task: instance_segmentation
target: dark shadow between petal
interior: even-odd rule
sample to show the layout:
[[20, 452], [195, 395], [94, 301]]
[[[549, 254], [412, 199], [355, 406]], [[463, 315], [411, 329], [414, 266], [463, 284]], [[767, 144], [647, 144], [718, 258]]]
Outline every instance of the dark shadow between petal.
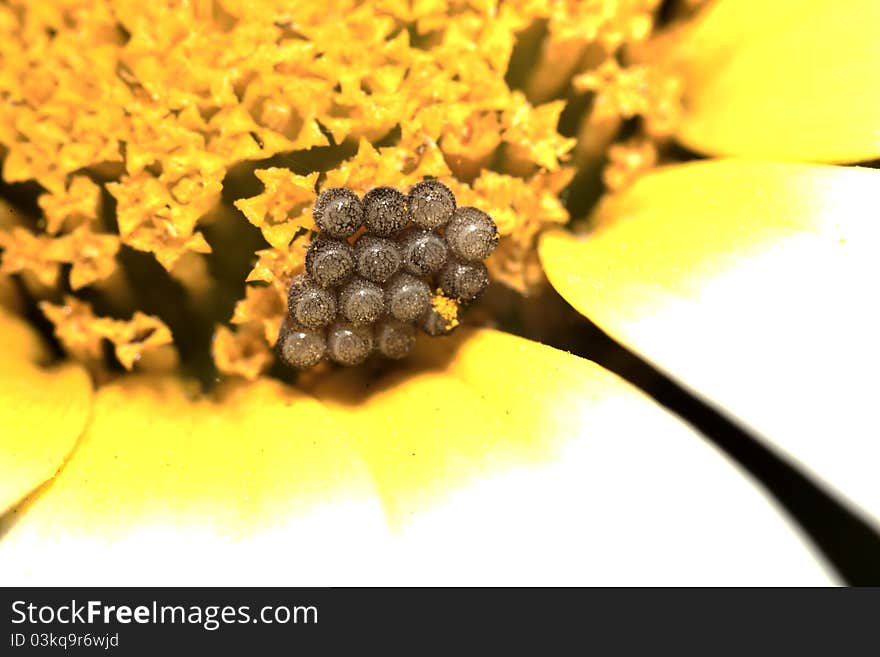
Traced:
[[54, 481], [54, 477], [44, 482], [0, 515], [0, 542], [20, 518], [24, 515], [31, 504], [44, 492], [50, 488]]
[[880, 530], [858, 510], [852, 508], [796, 466], [770, 448], [767, 443], [658, 369], [642, 357], [620, 345], [587, 319], [575, 338], [570, 333], [565, 344], [550, 344], [598, 363], [634, 385], [696, 429], [748, 473], [782, 508], [799, 527], [844, 582], [850, 585], [880, 585]]

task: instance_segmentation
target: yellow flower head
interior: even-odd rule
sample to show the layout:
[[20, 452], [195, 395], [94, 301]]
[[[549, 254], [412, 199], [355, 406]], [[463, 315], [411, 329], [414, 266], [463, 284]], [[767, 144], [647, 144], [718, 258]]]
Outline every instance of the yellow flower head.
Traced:
[[[509, 583], [509, 572], [527, 572], [526, 583], [702, 582], [706, 554], [726, 566], [721, 581], [747, 582], [761, 563], [774, 582], [827, 581], [828, 574], [758, 489], [685, 423], [604, 367], [546, 344], [589, 356], [650, 392], [695, 425], [730, 428], [716, 443], [754, 475], [776, 467], [805, 473], [763, 483], [797, 519], [803, 511], [785, 486], [797, 481], [869, 538], [873, 530], [824, 489], [880, 519], [871, 373], [880, 368], [871, 281], [877, 280], [878, 207], [880, 6], [875, 0], [777, 0], [327, 0], [323, 2], [228, 0], [10, 0], [0, 4], [0, 345], [0, 505], [0, 580], [71, 576], [70, 562], [110, 582], [150, 581], [179, 565], [186, 582], [212, 582], [218, 571], [237, 582], [376, 583], [349, 559], [352, 544], [379, 574], [433, 571], [434, 582]], [[387, 281], [351, 279], [363, 226], [330, 245], [351, 259], [339, 279], [307, 287], [300, 276], [327, 245], [319, 194], [338, 187], [356, 205], [377, 186], [406, 191], [419, 183], [448, 193], [483, 236], [479, 259], [450, 242], [451, 223], [395, 236]], [[406, 249], [418, 236], [438, 249], [430, 284], [397, 269], [416, 268]], [[412, 316], [435, 339], [416, 341], [405, 303], [396, 310], [384, 298], [408, 285], [416, 292]], [[393, 361], [339, 369], [322, 357], [361, 363], [374, 346]], [[472, 305], [461, 281], [437, 272], [470, 272], [473, 291], [493, 283]], [[804, 521], [809, 536], [843, 554], [842, 542]], [[686, 392], [695, 391], [742, 422], [741, 430]], [[317, 367], [297, 375], [280, 365], [292, 355]], [[406, 215], [418, 202], [385, 189]], [[846, 580], [869, 579], [849, 563]], [[647, 359], [683, 382], [680, 390]], [[761, 453], [760, 469], [741, 455]]]
[[[645, 149], [672, 128], [664, 103], [675, 103], [677, 88], [648, 66], [635, 67], [631, 83], [617, 63], [628, 44], [644, 41], [651, 29], [656, 2], [364, 3], [337, 1], [311, 7], [306, 3], [156, 3], [61, 2], [42, 8], [15, 1], [0, 9], [2, 31], [0, 92], [11, 105], [0, 134], [6, 153], [3, 172], [9, 182], [32, 180], [40, 184], [38, 231], [18, 225], [1, 234], [4, 272], [27, 272], [39, 280], [43, 299], [103, 282], [101, 309], [120, 315], [137, 308], [150, 283], [131, 270], [130, 250], [148, 253], [182, 285], [201, 311], [190, 321], [231, 323], [211, 342], [217, 368], [251, 378], [268, 367], [290, 279], [302, 269], [302, 252], [315, 226], [310, 209], [320, 189], [346, 186], [360, 195], [381, 184], [404, 188], [426, 178], [436, 178], [452, 187], [461, 204], [481, 208], [497, 221], [502, 245], [488, 263], [493, 279], [527, 296], [545, 284], [536, 253], [536, 239], [545, 227], [567, 223], [571, 218], [560, 196], [576, 174], [570, 163], [576, 145], [577, 121], [561, 133], [566, 98], [537, 102], [510, 80], [518, 76], [528, 91], [554, 64], [520, 62], [514, 51], [539, 21], [548, 21], [548, 48], [601, 53], [572, 64], [570, 94], [595, 93], [594, 110], [582, 119], [646, 115]], [[220, 315], [231, 292], [231, 266], [247, 285], [231, 315]], [[262, 235], [227, 242], [244, 216]], [[260, 341], [263, 337], [260, 366], [235, 364]], [[648, 156], [627, 169], [640, 174], [657, 160]], [[262, 328], [236, 340], [231, 337], [251, 323]], [[239, 269], [251, 249], [252, 271]]]

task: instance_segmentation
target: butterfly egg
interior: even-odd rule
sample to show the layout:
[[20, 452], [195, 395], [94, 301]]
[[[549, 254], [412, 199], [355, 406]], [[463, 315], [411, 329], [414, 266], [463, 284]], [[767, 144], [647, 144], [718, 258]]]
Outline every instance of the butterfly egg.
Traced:
[[346, 188], [330, 188], [320, 193], [313, 207], [313, 219], [320, 230], [328, 236], [336, 238], [345, 238], [351, 236], [362, 226], [364, 219], [364, 208], [362, 202], [355, 193]]
[[460, 262], [452, 261], [446, 265], [440, 273], [438, 280], [439, 285], [444, 294], [453, 298], [465, 301], [473, 300], [485, 290], [489, 283], [488, 271], [482, 262]]
[[304, 369], [312, 367], [322, 360], [326, 352], [326, 341], [323, 332], [308, 329], [301, 327], [292, 326], [283, 331], [280, 339], [279, 350], [282, 359], [291, 366], [300, 369]]
[[456, 208], [455, 196], [448, 187], [436, 180], [426, 180], [415, 185], [411, 188], [407, 197], [409, 210], [415, 224], [425, 229], [434, 230], [447, 224], [451, 219]]
[[300, 273], [293, 277], [288, 288], [288, 299], [290, 299], [298, 292], [306, 286], [310, 284], [313, 284], [306, 273]]
[[432, 337], [438, 337], [450, 334], [459, 324], [458, 320], [451, 324], [445, 317], [433, 309], [430, 309], [420, 320], [419, 325], [424, 333]]
[[370, 324], [376, 321], [384, 311], [384, 292], [380, 286], [370, 281], [357, 277], [352, 279], [339, 290], [338, 305], [342, 316], [354, 324]]
[[447, 261], [448, 255], [448, 250], [445, 240], [434, 232], [419, 228], [414, 228], [405, 232], [400, 238], [403, 266], [409, 272], [417, 276], [424, 276], [431, 275], [439, 271]]
[[463, 207], [456, 210], [445, 231], [446, 239], [450, 249], [455, 256], [466, 261], [476, 262], [484, 259], [490, 255], [497, 246], [498, 238], [497, 227], [492, 219], [485, 213], [475, 208], [469, 207]]
[[335, 286], [341, 283], [351, 275], [355, 266], [354, 254], [351, 246], [343, 240], [330, 239], [319, 237], [310, 243], [305, 256], [305, 264], [306, 270], [314, 282], [323, 287]]
[[386, 286], [385, 291], [387, 311], [397, 319], [404, 322], [413, 322], [426, 312], [431, 303], [431, 290], [427, 283], [407, 273], [398, 273]]
[[364, 223], [371, 234], [383, 237], [388, 237], [403, 229], [410, 222], [410, 215], [407, 207], [406, 198], [399, 190], [386, 186], [382, 186], [370, 190], [363, 198], [364, 214]]
[[410, 324], [404, 323], [394, 319], [388, 318], [376, 324], [374, 332], [376, 344], [378, 351], [387, 358], [396, 360], [403, 358], [409, 354], [413, 347], [416, 339], [414, 327]]
[[370, 327], [366, 326], [357, 326], [348, 322], [337, 322], [332, 325], [328, 331], [327, 340], [327, 351], [330, 358], [336, 363], [347, 366], [354, 366], [363, 362], [373, 350], [373, 339]]
[[316, 329], [327, 325], [335, 319], [337, 312], [337, 305], [335, 296], [333, 292], [312, 284], [304, 284], [289, 296], [288, 309], [289, 316], [297, 323], [307, 328]]
[[356, 271], [362, 278], [378, 283], [383, 283], [396, 273], [401, 265], [401, 253], [397, 244], [389, 239], [367, 235], [363, 235], [356, 242], [354, 248], [354, 256]]

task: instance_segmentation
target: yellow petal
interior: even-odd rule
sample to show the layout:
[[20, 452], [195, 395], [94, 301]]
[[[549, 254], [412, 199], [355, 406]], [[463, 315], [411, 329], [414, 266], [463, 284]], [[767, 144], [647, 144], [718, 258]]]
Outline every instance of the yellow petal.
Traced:
[[685, 36], [672, 39], [671, 62], [686, 78], [686, 111], [677, 137], [687, 146], [704, 153], [817, 162], [858, 162], [880, 157], [880, 85], [876, 84], [880, 64], [880, 3], [875, 0], [774, 0], [721, 0], [707, 10], [701, 21]]
[[539, 253], [551, 283], [570, 303], [617, 339], [647, 357], [746, 422], [783, 451], [879, 519], [880, 488], [877, 484], [877, 465], [880, 461], [880, 427], [875, 410], [876, 373], [880, 367], [880, 318], [871, 293], [880, 277], [880, 262], [875, 251], [880, 240], [880, 170], [725, 160], [676, 166], [647, 175], [622, 194], [602, 204], [596, 214], [597, 230], [584, 240], [558, 233], [545, 235]]
[[52, 485], [25, 510], [0, 543], [0, 581], [13, 582], [360, 584], [637, 581], [696, 582], [707, 576], [726, 581], [827, 582], [827, 574], [764, 497], [687, 427], [614, 376], [586, 361], [507, 334], [468, 331], [448, 341], [425, 341], [407, 368], [375, 378], [353, 370], [336, 374], [311, 396], [273, 381], [238, 384], [218, 403], [188, 399], [183, 388], [166, 380], [129, 377], [98, 392], [94, 421], [76, 453]]
[[[107, 582], [117, 577], [148, 582], [158, 575], [169, 582], [177, 578], [226, 581], [271, 563], [280, 581], [288, 581], [286, 559], [311, 559], [311, 540], [339, 558], [360, 531], [367, 532], [378, 514], [367, 505], [348, 502], [353, 490], [367, 497], [370, 484], [341, 439], [331, 414], [318, 402], [279, 383], [266, 381], [231, 389], [221, 404], [195, 398], [195, 391], [170, 378], [131, 375], [98, 390], [92, 424], [57, 480], [25, 508], [0, 543], [11, 579], [46, 581], [53, 575], [71, 581], [87, 571]], [[67, 554], [51, 565], [49, 555], [57, 550]], [[251, 553], [238, 549], [250, 537]], [[222, 554], [231, 561], [222, 564], [216, 557]], [[292, 568], [303, 569], [307, 564], [292, 563]], [[336, 501], [343, 512], [332, 512]]]
[[45, 369], [38, 364], [48, 361], [49, 353], [38, 335], [21, 320], [0, 309], [0, 395], [0, 515], [54, 475], [70, 452], [84, 429], [89, 416], [92, 393], [91, 383], [85, 371], [80, 366], [66, 365]]

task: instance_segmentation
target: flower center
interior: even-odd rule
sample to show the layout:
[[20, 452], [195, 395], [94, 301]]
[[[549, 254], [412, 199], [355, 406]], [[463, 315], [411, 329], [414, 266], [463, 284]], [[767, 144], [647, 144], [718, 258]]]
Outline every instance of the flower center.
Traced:
[[[13, 0], [0, 6], [0, 97], [6, 109], [0, 122], [0, 155], [3, 159], [0, 214], [1, 290], [12, 284], [68, 356], [83, 361], [100, 378], [126, 370], [179, 369], [212, 382], [219, 373], [251, 379], [269, 371], [278, 356], [299, 368], [326, 358], [350, 365], [375, 352], [397, 360], [412, 348], [415, 325], [432, 337], [446, 333], [462, 322], [487, 323], [522, 332], [527, 304], [547, 288], [535, 249], [540, 231], [584, 217], [603, 191], [620, 189], [663, 159], [679, 114], [680, 80], [639, 55], [659, 21], [691, 12], [694, 2], [587, 0], [582, 2], [362, 3], [334, 0], [318, 5], [275, 2], [149, 3], [129, 12], [121, 2], [61, 3], [48, 11], [41, 3]], [[472, 314], [460, 310], [483, 295]]]

